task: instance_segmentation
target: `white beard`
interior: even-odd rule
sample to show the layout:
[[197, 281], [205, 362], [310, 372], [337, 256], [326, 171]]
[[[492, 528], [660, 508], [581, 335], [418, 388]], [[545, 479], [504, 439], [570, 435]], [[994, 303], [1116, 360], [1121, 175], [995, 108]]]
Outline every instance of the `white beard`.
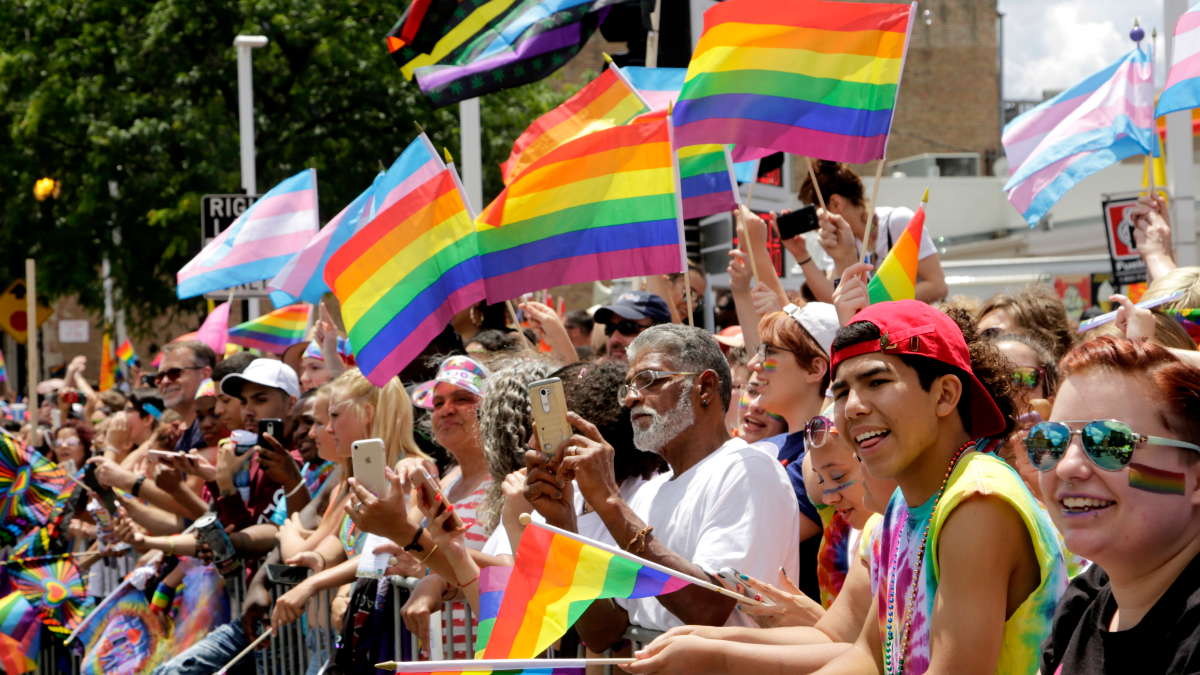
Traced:
[[642, 451], [661, 455], [661, 448], [695, 424], [695, 411], [690, 399], [690, 393], [693, 385], [689, 383], [681, 395], [680, 403], [672, 410], [666, 413], [659, 413], [642, 404], [638, 404], [631, 411], [631, 415], [647, 414], [651, 416], [651, 423], [644, 431], [637, 423], [633, 424], [633, 439], [635, 447]]

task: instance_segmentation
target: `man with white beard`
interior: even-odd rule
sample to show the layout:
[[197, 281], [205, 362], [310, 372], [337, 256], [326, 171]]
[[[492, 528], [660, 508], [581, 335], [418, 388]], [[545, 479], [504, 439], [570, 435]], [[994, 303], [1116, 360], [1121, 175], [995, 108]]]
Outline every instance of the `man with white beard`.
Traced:
[[[799, 566], [799, 511], [789, 479], [773, 453], [730, 437], [723, 418], [731, 396], [731, 372], [716, 340], [703, 330], [666, 323], [647, 329], [630, 345], [627, 384], [615, 393], [630, 410], [636, 447], [662, 455], [671, 469], [647, 482], [625, 503], [613, 473], [613, 450], [592, 425], [572, 412], [569, 419], [578, 431], [549, 458], [536, 451], [527, 452], [526, 496], [550, 524], [576, 532], [571, 480], [604, 523], [615, 545], [643, 558], [706, 580], [724, 566], [773, 583], [783, 573], [796, 580]], [[599, 652], [618, 642], [630, 624], [661, 631], [684, 624], [757, 626], [727, 597], [693, 585], [658, 598], [596, 600], [575, 624], [588, 649]]]

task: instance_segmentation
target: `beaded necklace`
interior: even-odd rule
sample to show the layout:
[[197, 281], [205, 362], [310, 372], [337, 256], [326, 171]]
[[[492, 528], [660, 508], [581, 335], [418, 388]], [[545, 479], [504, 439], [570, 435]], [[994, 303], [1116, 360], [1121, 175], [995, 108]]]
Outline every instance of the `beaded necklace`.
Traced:
[[916, 596], [930, 528], [938, 505], [942, 497], [949, 479], [959, 459], [975, 441], [969, 441], [961, 446], [951, 461], [941, 485], [936, 493], [930, 515], [930, 520], [927, 524], [919, 547], [908, 600], [908, 607], [902, 632], [899, 651], [893, 651], [895, 611], [895, 595], [899, 563], [900, 539], [905, 529], [899, 527], [894, 541], [891, 568], [889, 572], [887, 623], [885, 646], [885, 662], [889, 672], [899, 675], [903, 672], [905, 654], [907, 650], [912, 618], [915, 608]]

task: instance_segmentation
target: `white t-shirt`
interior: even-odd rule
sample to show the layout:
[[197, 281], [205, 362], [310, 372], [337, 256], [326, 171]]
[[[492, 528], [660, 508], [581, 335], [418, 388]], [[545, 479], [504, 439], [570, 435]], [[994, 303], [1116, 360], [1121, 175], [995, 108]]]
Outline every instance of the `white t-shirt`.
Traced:
[[[915, 214], [912, 210], [906, 207], [879, 207], [874, 210], [877, 218], [877, 225], [880, 229], [875, 242], [875, 265], [882, 261], [890, 249], [888, 235], [890, 231], [890, 242], [893, 247], [899, 240]], [[922, 260], [938, 252], [930, 236], [928, 228], [923, 227], [921, 240], [919, 248], [918, 260]], [[825, 270], [833, 269], [834, 265], [832, 258], [826, 257]], [[856, 237], [856, 247], [861, 252], [864, 243]], [[859, 259], [863, 256], [860, 252]]]
[[[781, 566], [792, 580], [798, 578], [800, 517], [795, 493], [784, 469], [771, 451], [734, 438], [679, 477], [669, 471], [646, 482], [628, 503], [633, 511], [654, 529], [653, 534], [663, 545], [713, 575], [725, 565], [764, 581], [776, 584]], [[630, 624], [661, 631], [684, 624], [655, 598], [615, 601], [628, 611]], [[757, 627], [745, 614], [734, 609], [725, 625]]]

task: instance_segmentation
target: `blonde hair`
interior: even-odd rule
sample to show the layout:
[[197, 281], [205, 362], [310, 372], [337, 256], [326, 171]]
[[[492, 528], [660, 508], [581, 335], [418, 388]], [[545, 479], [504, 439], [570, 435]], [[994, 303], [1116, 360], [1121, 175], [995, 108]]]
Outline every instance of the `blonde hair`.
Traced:
[[1157, 279], [1151, 283], [1142, 297], [1143, 301], [1172, 295], [1184, 291], [1184, 296], [1161, 307], [1165, 309], [1193, 309], [1200, 308], [1200, 267], [1191, 266], [1189, 267], [1180, 267]]
[[350, 404], [349, 409], [363, 422], [367, 405], [373, 406], [375, 413], [368, 431], [368, 437], [383, 439], [385, 446], [385, 456], [388, 466], [394, 466], [403, 456], [415, 456], [425, 459], [430, 459], [416, 444], [413, 435], [413, 409], [407, 393], [398, 379], [393, 378], [382, 388], [374, 386], [356, 367], [346, 371], [329, 384], [331, 401], [335, 391], [339, 393], [339, 398]]

